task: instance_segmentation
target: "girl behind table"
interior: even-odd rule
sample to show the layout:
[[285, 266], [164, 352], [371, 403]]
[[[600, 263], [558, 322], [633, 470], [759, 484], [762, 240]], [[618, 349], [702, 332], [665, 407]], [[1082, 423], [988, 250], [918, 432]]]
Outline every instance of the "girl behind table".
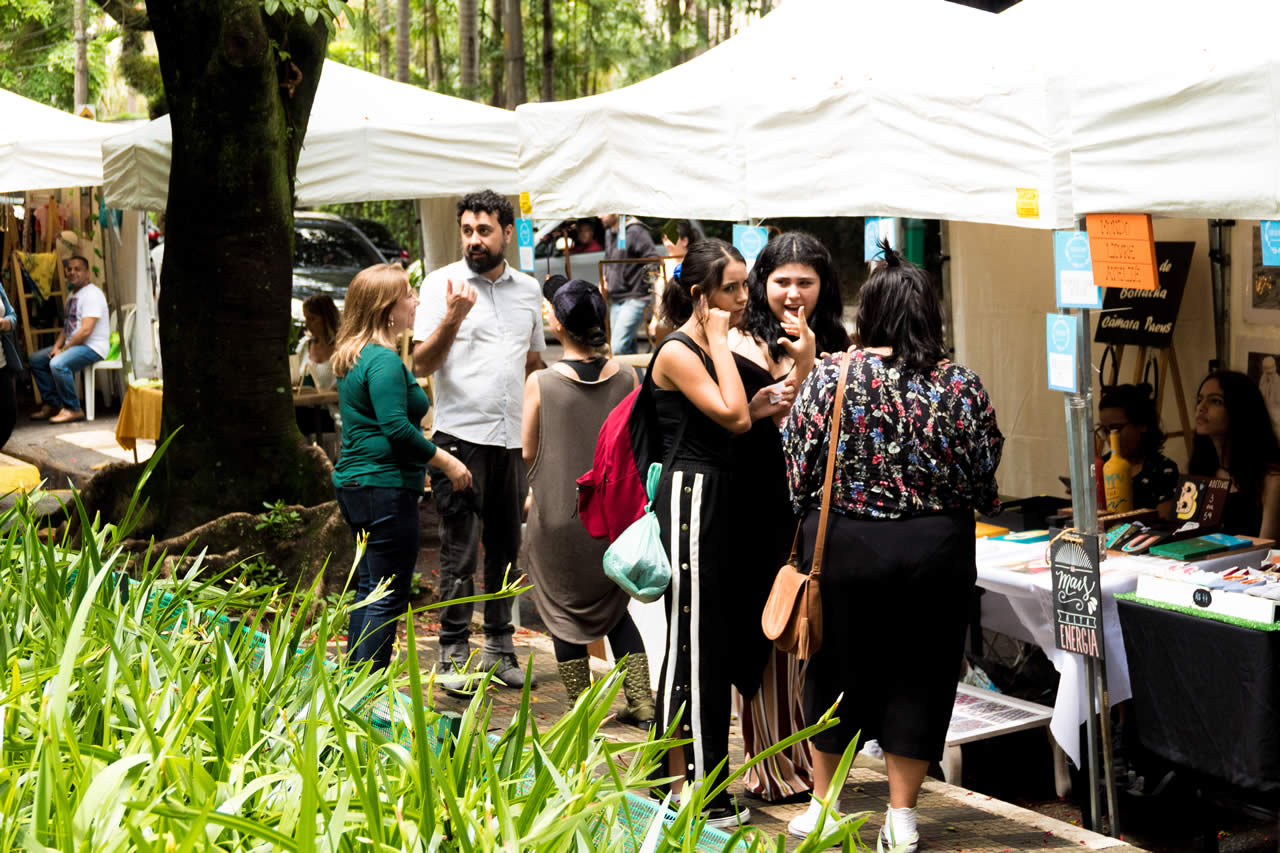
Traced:
[[1161, 453], [1165, 439], [1149, 384], [1138, 386], [1127, 384], [1104, 389], [1099, 407], [1099, 431], [1107, 442], [1110, 432], [1117, 433], [1119, 453], [1130, 465], [1133, 489], [1133, 507], [1143, 509], [1156, 509], [1162, 518], [1171, 518], [1179, 476], [1177, 464]]
[[825, 638], [805, 673], [804, 718], [815, 719], [838, 700], [839, 725], [813, 738], [815, 800], [787, 827], [793, 836], [806, 837], [815, 827], [841, 754], [857, 735], [878, 740], [886, 758], [890, 805], [881, 834], [885, 847], [918, 848], [915, 806], [929, 764], [941, 758], [959, 676], [968, 608], [976, 578], [973, 510], [991, 512], [999, 507], [995, 477], [1003, 442], [989, 398], [974, 372], [947, 361], [938, 299], [928, 276], [883, 243], [884, 258], [860, 291], [857, 321], [859, 347], [850, 355], [839, 436], [829, 435], [842, 356], [826, 357], [810, 374], [784, 424], [783, 435], [793, 505], [803, 516], [802, 569], [806, 570], [815, 544], [827, 454], [837, 452], [821, 587]]
[[[672, 578], [664, 598], [669, 633], [658, 688], [658, 724], [663, 731], [679, 717], [678, 738], [693, 738], [691, 743], [667, 753], [674, 794], [686, 794], [685, 783], [706, 780], [728, 754], [731, 674], [726, 662], [736, 657], [741, 637], [761, 632], [759, 611], [750, 614], [724, 606], [737, 579], [732, 542], [744, 530], [733, 516], [731, 436], [744, 434], [750, 426], [748, 403], [728, 343], [728, 330], [742, 320], [747, 304], [746, 267], [740, 252], [720, 239], [708, 239], [693, 245], [663, 295], [662, 311], [676, 331], [668, 335], [651, 361], [655, 404], [665, 457], [674, 446], [674, 462], [664, 473], [653, 502], [671, 564]], [[719, 827], [749, 820], [749, 809], [739, 810], [726, 792], [709, 804], [708, 824]]]
[[[747, 281], [751, 299], [741, 329], [730, 331], [730, 343], [751, 409], [752, 427], [736, 444], [738, 513], [743, 529], [761, 532], [761, 536], [741, 537], [738, 564], [743, 578], [741, 607], [753, 613], [762, 611], [776, 573], [789, 554], [795, 530], [778, 421], [789, 409], [797, 390], [813, 368], [815, 352], [842, 352], [851, 342], [841, 321], [842, 307], [838, 279], [828, 251], [814, 236], [796, 231], [773, 238], [758, 256]], [[748, 759], [805, 727], [800, 712], [802, 666], [795, 657], [775, 650], [761, 632], [742, 639], [743, 653], [733, 662], [745, 670], [735, 682], [746, 686], [734, 703], [740, 706], [743, 697], [750, 701], [738, 712]], [[770, 801], [783, 800], [812, 789], [811, 758], [807, 740], [750, 769], [744, 780], [747, 791]], [[770, 403], [770, 390], [782, 390], [778, 403]]]
[[1216, 371], [1203, 380], [1197, 394], [1195, 436], [1189, 471], [1193, 475], [1229, 478], [1231, 482], [1222, 519], [1222, 528], [1225, 533], [1275, 539], [1280, 535], [1280, 450], [1264, 399], [1256, 384], [1244, 374], [1233, 371]]

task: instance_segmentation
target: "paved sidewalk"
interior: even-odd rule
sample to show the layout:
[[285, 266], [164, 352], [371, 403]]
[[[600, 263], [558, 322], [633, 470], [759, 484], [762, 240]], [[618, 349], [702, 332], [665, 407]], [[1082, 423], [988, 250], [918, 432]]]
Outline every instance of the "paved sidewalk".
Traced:
[[[918, 811], [923, 850], [971, 853], [1003, 853], [1076, 849], [1107, 850], [1111, 853], [1130, 853], [1138, 848], [1061, 821], [930, 778], [922, 793]], [[531, 692], [531, 710], [540, 728], [550, 725], [567, 710], [566, 697], [556, 669], [550, 638], [531, 630], [517, 630], [515, 644], [522, 666], [531, 653], [538, 686]], [[888, 804], [888, 784], [881, 763], [860, 755], [839, 800], [841, 813], [869, 812], [868, 819], [862, 830], [862, 839], [872, 850]], [[742, 801], [752, 810], [752, 823], [771, 835], [785, 834], [787, 821], [804, 809], [807, 804], [775, 805], [744, 796]], [[511, 718], [519, 708], [520, 692], [498, 687], [491, 692], [494, 705], [493, 719], [498, 722]], [[736, 722], [731, 730], [730, 762], [736, 768], [744, 761], [741, 734]], [[638, 729], [615, 722], [605, 725], [607, 735], [633, 740], [641, 735]], [[436, 691], [435, 702], [438, 709], [462, 712], [467, 702]], [[433, 638], [418, 641], [423, 663], [438, 661], [438, 645]], [[593, 666], [600, 674], [609, 670], [603, 661], [593, 661]], [[480, 640], [473, 637], [472, 650], [479, 651]], [[795, 849], [797, 842], [788, 838], [787, 850]], [[419, 637], [429, 630], [424, 619]]]

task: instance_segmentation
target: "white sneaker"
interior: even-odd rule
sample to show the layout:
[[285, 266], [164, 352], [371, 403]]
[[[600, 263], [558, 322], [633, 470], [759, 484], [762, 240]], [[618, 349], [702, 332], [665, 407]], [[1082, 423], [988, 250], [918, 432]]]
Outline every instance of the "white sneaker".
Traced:
[[[799, 839], [805, 839], [812, 833], [818, 830], [818, 819], [821, 813], [807, 809], [789, 822], [787, 828], [788, 834]], [[826, 821], [821, 832], [816, 832], [819, 836], [833, 830], [841, 816], [833, 810], [827, 813]]]
[[919, 836], [917, 832], [912, 839], [899, 839], [895, 845], [886, 833], [887, 827], [881, 829], [877, 839], [877, 853], [889, 853], [893, 851], [897, 853], [917, 853], [919, 846]]

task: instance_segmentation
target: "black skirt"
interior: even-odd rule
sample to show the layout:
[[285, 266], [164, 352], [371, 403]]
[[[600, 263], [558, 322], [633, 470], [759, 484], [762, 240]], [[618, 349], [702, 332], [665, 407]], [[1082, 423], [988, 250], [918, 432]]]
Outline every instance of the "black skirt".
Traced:
[[[824, 637], [821, 648], [808, 665], [805, 677], [804, 719], [813, 723], [844, 694], [837, 711], [839, 725], [812, 738], [814, 746], [822, 752], [841, 753], [860, 731], [860, 743], [875, 738], [886, 753], [934, 762], [942, 756], [961, 669], [969, 605], [976, 577], [973, 511], [958, 510], [895, 520], [851, 519], [832, 511], [821, 575]], [[804, 520], [803, 566], [807, 571], [816, 537], [819, 513], [811, 510]]]

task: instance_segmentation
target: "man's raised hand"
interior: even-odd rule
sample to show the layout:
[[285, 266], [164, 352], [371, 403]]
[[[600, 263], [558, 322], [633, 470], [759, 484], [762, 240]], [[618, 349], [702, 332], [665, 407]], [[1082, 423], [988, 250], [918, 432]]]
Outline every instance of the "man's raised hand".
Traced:
[[449, 279], [446, 288], [446, 316], [455, 322], [461, 322], [475, 304], [477, 299], [477, 292], [475, 288], [465, 281], [459, 282]]

